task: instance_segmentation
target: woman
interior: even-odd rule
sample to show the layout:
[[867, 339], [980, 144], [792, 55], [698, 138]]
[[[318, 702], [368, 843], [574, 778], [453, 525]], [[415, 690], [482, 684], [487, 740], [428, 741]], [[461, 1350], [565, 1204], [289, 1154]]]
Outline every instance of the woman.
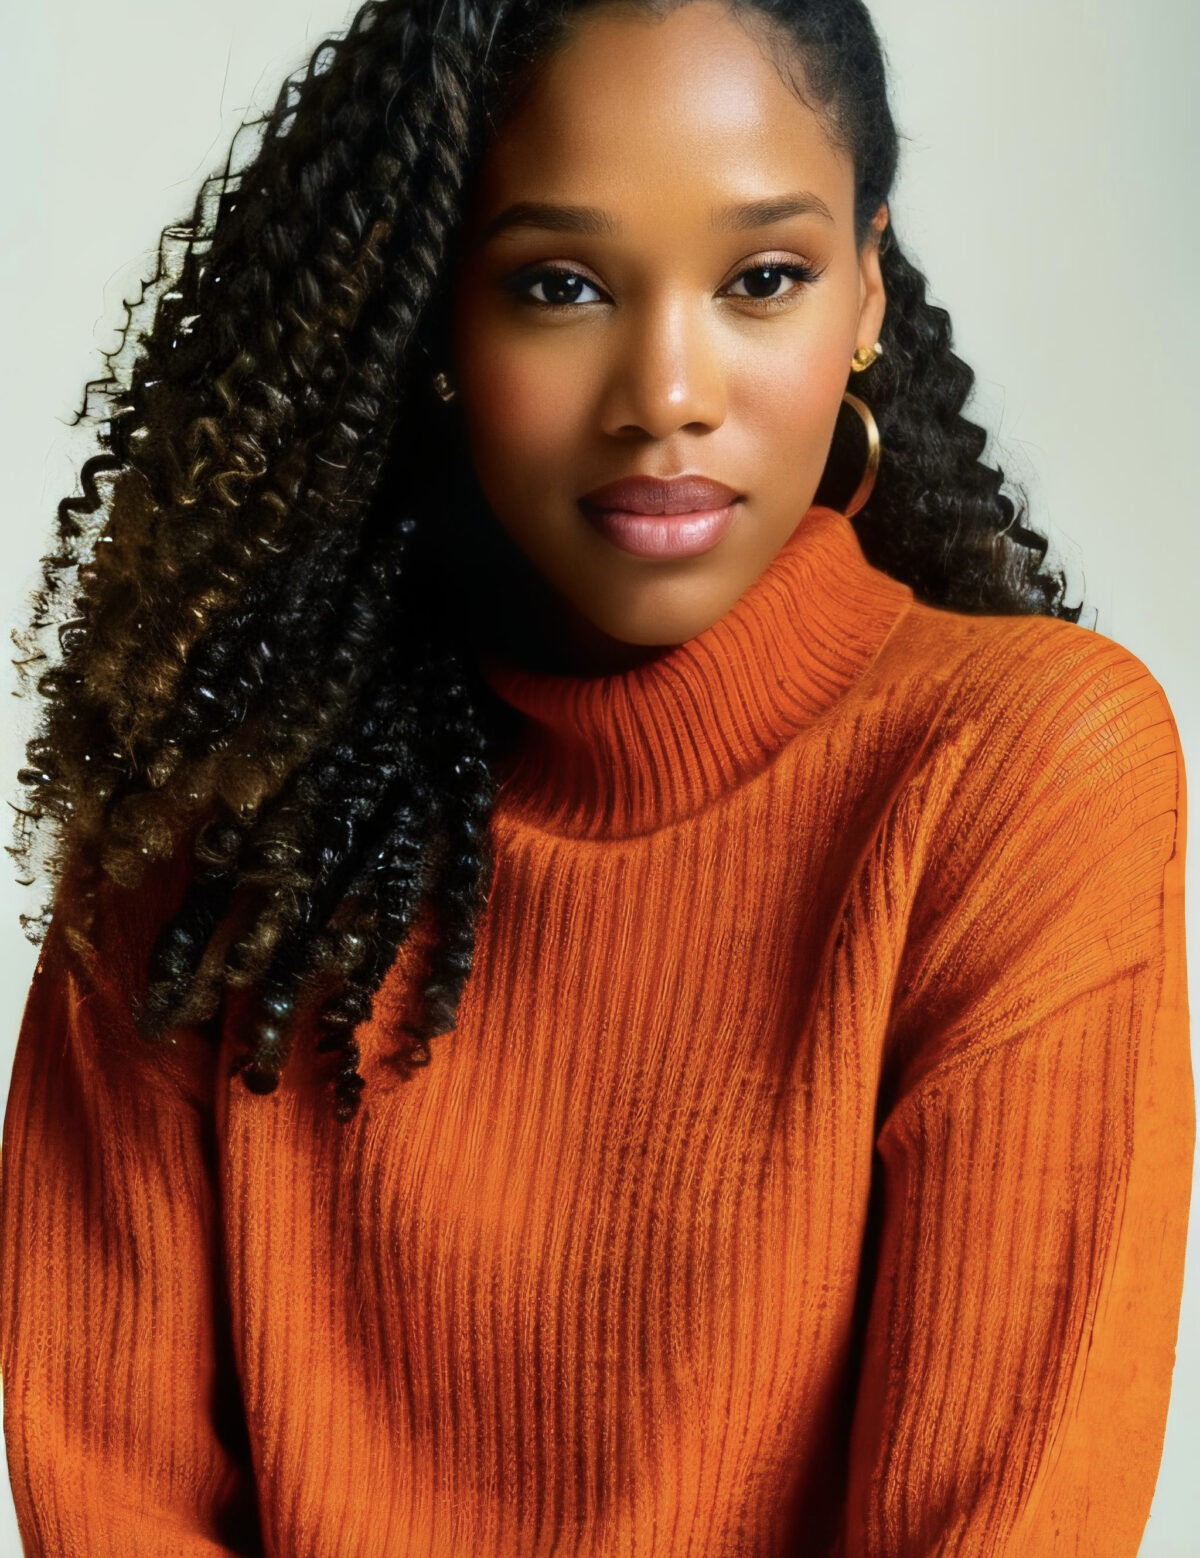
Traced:
[[13, 1067], [3, 1152], [5, 1433], [21, 1532], [30, 1553], [874, 1555], [1136, 1553], [1158, 1471], [1178, 1318], [1194, 1129], [1183, 963], [1184, 778], [1172, 710], [1144, 664], [1079, 623], [961, 410], [974, 379], [892, 230], [896, 141], [877, 36], [859, 0], [431, 7], [381, 0], [282, 93], [254, 157], [194, 227], [77, 501], [66, 501], [34, 627], [65, 621], [30, 762], [25, 858], [49, 838], [58, 894]]

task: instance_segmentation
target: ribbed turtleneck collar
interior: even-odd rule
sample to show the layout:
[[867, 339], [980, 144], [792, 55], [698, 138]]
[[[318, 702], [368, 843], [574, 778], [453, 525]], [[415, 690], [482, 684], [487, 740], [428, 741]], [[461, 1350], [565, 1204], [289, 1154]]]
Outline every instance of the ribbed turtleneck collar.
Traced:
[[558, 834], [584, 838], [615, 838], [641, 833], [688, 816], [761, 770], [794, 734], [821, 714], [866, 670], [913, 599], [912, 589], [867, 563], [851, 521], [833, 509], [813, 505], [762, 573], [725, 614], [704, 631], [634, 669], [594, 676], [527, 670], [488, 655], [480, 658], [480, 671], [494, 692], [526, 718], [500, 774], [505, 812]]

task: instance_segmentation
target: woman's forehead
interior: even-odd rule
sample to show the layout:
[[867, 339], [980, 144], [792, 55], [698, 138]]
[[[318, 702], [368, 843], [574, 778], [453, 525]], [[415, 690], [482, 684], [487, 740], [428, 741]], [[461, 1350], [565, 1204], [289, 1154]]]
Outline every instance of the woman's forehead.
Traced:
[[568, 41], [548, 56], [487, 149], [476, 188], [476, 217], [481, 232], [512, 201], [583, 202], [635, 220], [639, 211], [652, 221], [667, 193], [675, 207], [695, 201], [698, 214], [740, 201], [806, 189], [832, 210], [836, 221], [848, 220], [854, 192], [847, 157], [830, 142], [825, 123], [782, 77], [775, 51], [715, 0], [695, 0], [661, 18], [624, 7], [598, 7], [582, 14]]

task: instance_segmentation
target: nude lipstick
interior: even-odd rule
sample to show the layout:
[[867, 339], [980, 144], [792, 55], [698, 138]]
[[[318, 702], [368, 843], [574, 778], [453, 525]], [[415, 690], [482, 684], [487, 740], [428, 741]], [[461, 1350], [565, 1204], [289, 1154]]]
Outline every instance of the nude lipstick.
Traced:
[[615, 545], [635, 555], [651, 558], [675, 558], [701, 554], [715, 547], [732, 525], [735, 509], [742, 496], [724, 484], [695, 474], [666, 479], [636, 475], [609, 482], [587, 493], [577, 501], [587, 521]]

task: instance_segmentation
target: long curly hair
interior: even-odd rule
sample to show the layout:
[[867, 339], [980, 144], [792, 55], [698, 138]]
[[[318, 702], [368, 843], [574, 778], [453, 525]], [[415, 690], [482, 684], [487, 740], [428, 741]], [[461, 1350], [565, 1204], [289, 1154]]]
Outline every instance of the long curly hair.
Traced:
[[[319, 1049], [336, 1053], [333, 1087], [337, 1119], [353, 1117], [363, 1083], [355, 1034], [384, 975], [424, 907], [437, 925], [400, 1069], [428, 1064], [431, 1039], [453, 1026], [491, 876], [487, 823], [510, 725], [469, 651], [462, 616], [444, 611], [444, 547], [459, 514], [481, 503], [450, 425], [431, 403], [428, 381], [448, 342], [447, 282], [480, 154], [545, 59], [592, 0], [366, 0], [343, 36], [324, 41], [264, 115], [239, 130], [224, 168], [200, 187], [189, 223], [163, 229], [158, 267], [126, 323], [100, 381], [108, 415], [80, 475], [81, 495], [62, 499], [19, 662], [40, 696], [40, 724], [29, 746], [13, 852], [30, 883], [40, 870], [73, 886], [25, 924], [37, 941], [54, 915], [75, 945], [88, 945], [101, 886], [136, 887], [154, 862], [185, 860], [187, 890], [156, 941], [145, 989], [134, 997], [141, 1033], [157, 1043], [181, 1024], [214, 1025], [231, 989], [248, 992], [247, 1042], [234, 1066], [252, 1092], [271, 1092], [285, 1066], [303, 1003]], [[951, 325], [890, 227], [883, 234], [884, 352], [865, 380], [885, 453], [872, 496], [853, 521], [867, 557], [931, 603], [965, 611], [1079, 616], [1062, 602], [1063, 577], [1041, 571], [1047, 544], [1002, 489], [1003, 472], [982, 462], [986, 432], [962, 414], [975, 374], [951, 349]], [[879, 39], [862, 0], [732, 0], [779, 45], [855, 167], [857, 242], [893, 186], [899, 153]], [[857, 434], [840, 420], [820, 491], [851, 487], [861, 461]], [[657, 16], [682, 0], [624, 0]], [[253, 153], [235, 170], [242, 131], [256, 131]]]

